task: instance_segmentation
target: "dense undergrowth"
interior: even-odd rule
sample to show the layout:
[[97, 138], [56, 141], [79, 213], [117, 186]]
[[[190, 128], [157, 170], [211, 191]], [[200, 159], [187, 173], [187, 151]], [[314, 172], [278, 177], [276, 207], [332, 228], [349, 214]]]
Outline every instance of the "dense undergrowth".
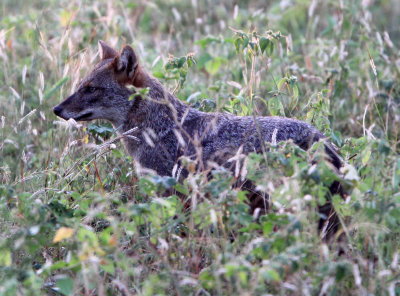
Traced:
[[[399, 136], [400, 8], [397, 1], [308, 1], [181, 1], [21, 1], [3, 0], [0, 6], [0, 295], [374, 295], [400, 295], [399, 235], [400, 217], [400, 177]], [[201, 110], [227, 112], [243, 115], [280, 115], [308, 121], [324, 132], [339, 148], [346, 164], [341, 177], [336, 176], [324, 161], [318, 143], [307, 153], [289, 143], [273, 144], [265, 155], [250, 155], [247, 160], [247, 177], [271, 195], [271, 212], [256, 221], [249, 213], [244, 192], [232, 188], [235, 176], [221, 168], [214, 170], [211, 181], [194, 171], [181, 183], [169, 177], [135, 175], [134, 164], [119, 142], [103, 145], [117, 136], [107, 122], [68, 123], [55, 117], [51, 109], [71, 93], [98, 58], [97, 42], [100, 38], [118, 48], [127, 43], [133, 45], [145, 66], [182, 100]], [[345, 201], [334, 195], [333, 202], [342, 222], [341, 239], [325, 242], [319, 238], [317, 205], [325, 203], [327, 186], [334, 178], [340, 178], [349, 193]]]

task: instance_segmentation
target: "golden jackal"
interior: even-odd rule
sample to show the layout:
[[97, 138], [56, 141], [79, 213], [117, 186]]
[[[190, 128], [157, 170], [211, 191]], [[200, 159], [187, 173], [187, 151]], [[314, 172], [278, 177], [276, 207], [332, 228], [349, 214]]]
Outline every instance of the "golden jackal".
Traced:
[[[185, 104], [164, 88], [162, 84], [143, 69], [133, 49], [128, 45], [119, 53], [100, 40], [101, 60], [80, 84], [76, 92], [54, 108], [54, 114], [67, 120], [71, 118], [80, 121], [99, 119], [108, 119], [119, 133], [123, 134], [134, 129], [134, 137], [125, 136], [123, 140], [125, 147], [139, 167], [151, 170], [162, 176], [171, 176], [182, 156], [198, 160], [198, 170], [208, 170], [210, 161], [230, 168], [235, 166], [229, 161], [237, 154], [247, 154], [251, 152], [262, 152], [266, 142], [277, 142], [291, 140], [303, 149], [308, 149], [314, 142], [324, 139], [325, 150], [330, 162], [338, 169], [343, 165], [331, 144], [320, 131], [308, 123], [293, 119], [278, 117], [244, 117], [223, 113], [208, 113], [202, 112]], [[147, 96], [133, 95], [134, 91], [126, 87], [127, 84], [149, 89]], [[332, 193], [341, 193], [340, 184], [336, 181], [330, 188]], [[332, 212], [330, 206], [319, 209], [327, 216]], [[248, 181], [245, 189], [251, 189]], [[183, 176], [187, 173], [183, 168]]]

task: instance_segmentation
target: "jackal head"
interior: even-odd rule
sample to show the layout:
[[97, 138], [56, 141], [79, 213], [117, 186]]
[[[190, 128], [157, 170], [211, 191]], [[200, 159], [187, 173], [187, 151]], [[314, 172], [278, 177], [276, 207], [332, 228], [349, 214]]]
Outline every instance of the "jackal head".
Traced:
[[96, 119], [106, 119], [118, 126], [123, 123], [126, 119], [133, 103], [129, 98], [134, 92], [124, 86], [129, 82], [133, 82], [138, 75], [138, 60], [134, 51], [130, 46], [125, 46], [120, 54], [115, 50], [103, 42], [99, 40], [99, 47], [101, 54], [101, 60], [94, 68], [91, 73], [84, 78], [75, 92], [52, 110], [56, 115], [67, 120], [72, 118], [77, 121], [86, 121]]

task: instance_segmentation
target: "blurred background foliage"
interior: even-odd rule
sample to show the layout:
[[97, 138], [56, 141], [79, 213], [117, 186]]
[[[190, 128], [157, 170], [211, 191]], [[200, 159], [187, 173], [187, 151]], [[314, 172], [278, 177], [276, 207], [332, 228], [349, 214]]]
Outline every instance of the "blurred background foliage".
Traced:
[[[374, 0], [190, 1], [108, 1], [2, 0], [0, 6], [0, 295], [297, 295], [400, 295], [399, 274], [400, 179], [399, 136], [400, 6], [397, 0]], [[240, 115], [280, 115], [308, 121], [324, 132], [340, 149], [346, 164], [341, 181], [347, 184], [349, 196], [345, 202], [335, 197], [333, 201], [344, 225], [342, 241], [322, 242], [318, 236], [316, 205], [325, 203], [325, 181], [333, 177], [325, 162], [309, 163], [320, 151], [318, 144], [306, 153], [288, 143], [269, 149], [267, 169], [260, 155], [252, 155], [247, 159], [249, 176], [271, 195], [272, 211], [257, 222], [249, 215], [244, 193], [231, 187], [233, 177], [223, 169], [213, 171], [214, 178], [208, 182], [199, 174], [191, 174], [182, 184], [169, 177], [136, 177], [134, 165], [118, 142], [102, 150], [97, 146], [117, 136], [111, 126], [105, 122], [67, 123], [52, 115], [52, 108], [69, 95], [98, 59], [97, 41], [101, 38], [119, 50], [126, 43], [134, 46], [144, 66], [182, 100], [203, 111], [231, 112]], [[173, 191], [188, 195], [188, 201], [177, 198]]]

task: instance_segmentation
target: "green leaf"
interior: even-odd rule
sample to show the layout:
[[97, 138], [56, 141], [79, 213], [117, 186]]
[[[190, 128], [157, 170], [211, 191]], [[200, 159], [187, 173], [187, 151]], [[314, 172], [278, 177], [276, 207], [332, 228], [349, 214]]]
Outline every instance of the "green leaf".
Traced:
[[196, 45], [200, 45], [203, 50], [205, 49], [207, 45], [214, 43], [220, 43], [221, 41], [221, 40], [213, 36], [208, 36], [208, 37], [201, 39], [195, 42]]
[[336, 267], [336, 277], [335, 275], [336, 282], [338, 282], [345, 278], [345, 277], [348, 272], [348, 267], [347, 265], [342, 263], [338, 263]]
[[284, 115], [283, 106], [278, 97], [272, 97], [268, 102], [268, 107], [269, 111], [272, 116], [283, 115]]
[[153, 71], [152, 75], [157, 78], [164, 79], [166, 78], [165, 74], [163, 73], [165, 72], [159, 71]]
[[58, 261], [51, 265], [50, 270], [52, 271], [66, 267], [68, 264], [64, 261]]
[[243, 49], [247, 47], [249, 43], [249, 39], [247, 35], [245, 33], [243, 36]]
[[191, 56], [187, 57], [186, 61], [189, 68], [197, 64], [197, 60], [193, 57], [195, 56]]
[[339, 147], [341, 147], [343, 142], [342, 140], [342, 136], [340, 132], [336, 131], [333, 131], [331, 135], [332, 142]]
[[243, 45], [243, 40], [240, 38], [236, 38], [234, 42], [236, 50], [237, 53], [239, 54], [241, 47], [242, 43]]
[[190, 191], [189, 193], [189, 189], [187, 185], [188, 184], [184, 184], [178, 183], [175, 185], [175, 189], [179, 192], [185, 195], [189, 195]]
[[113, 149], [112, 152], [113, 155], [117, 158], [123, 158], [125, 155], [121, 150], [117, 149]]
[[69, 277], [67, 277], [59, 279], [56, 281], [56, 285], [55, 290], [60, 293], [67, 296], [72, 294], [74, 290], [74, 283], [73, 279]]
[[78, 231], [77, 236], [79, 240], [79, 241], [88, 243], [91, 245], [98, 245], [98, 239], [95, 233], [88, 229], [84, 228], [80, 228]]
[[138, 94], [140, 93], [135, 92], [135, 93], [131, 95], [128, 99], [128, 101], [132, 101], [133, 100], [140, 95]]
[[110, 136], [114, 131], [114, 130], [111, 124], [107, 123], [107, 124], [100, 125], [94, 124], [89, 124], [88, 127], [88, 132], [92, 133], [94, 135], [98, 135], [104, 138], [106, 136]]
[[267, 50], [270, 56], [273, 54], [274, 48], [274, 43], [272, 42], [271, 41], [267, 47]]
[[244, 271], [239, 271], [238, 274], [238, 276], [242, 285], [246, 285], [248, 281], [248, 277], [246, 272]]
[[269, 270], [264, 271], [262, 275], [265, 280], [272, 281], [280, 281], [281, 279], [279, 274], [274, 270], [273, 269], [269, 269]]
[[182, 65], [184, 65], [186, 61], [186, 57], [185, 56], [180, 58], [176, 61], [177, 68], [180, 68], [184, 66]]
[[208, 73], [212, 74], [210, 75], [215, 75], [218, 71], [222, 63], [221, 64], [221, 59], [217, 58], [213, 58], [215, 59], [208, 61], [205, 65], [205, 67]]
[[287, 80], [287, 78], [285, 77], [281, 78], [277, 83], [277, 90], [280, 91], [282, 84], [286, 82]]
[[263, 224], [263, 230], [264, 236], [265, 236], [269, 235], [272, 231], [273, 229], [274, 223], [270, 222], [272, 221], [268, 221], [264, 223]]
[[298, 98], [299, 94], [298, 86], [296, 85], [294, 85], [293, 88], [293, 98], [296, 99]]
[[263, 54], [265, 50], [271, 41], [267, 38], [263, 37], [261, 37], [259, 41], [260, 49], [262, 54]]
[[249, 39], [247, 35], [243, 33], [241, 33], [240, 36], [237, 37], [234, 42], [237, 53], [240, 53], [241, 50], [246, 48], [247, 47], [249, 43]]
[[112, 275], [114, 275], [115, 271], [115, 268], [113, 262], [111, 262], [107, 261], [106, 264], [102, 264], [101, 267], [104, 271]]
[[215, 279], [214, 275], [210, 273], [207, 269], [203, 269], [200, 274], [199, 276], [199, 280], [204, 288], [208, 289], [212, 289], [215, 285]]
[[177, 183], [176, 179], [172, 177], [166, 176], [153, 176], [152, 179], [153, 183], [157, 185], [164, 187], [162, 188], [168, 189], [171, 187], [176, 185]]
[[165, 69], [168, 70], [179, 69], [183, 67], [186, 61], [186, 56], [182, 56], [184, 57], [177, 58], [173, 58], [165, 65]]
[[370, 158], [371, 154], [371, 147], [367, 147], [367, 148], [363, 150], [361, 156], [362, 154], [362, 161], [363, 165], [366, 165], [368, 162]]
[[200, 69], [204, 68], [206, 63], [214, 58], [207, 52], [204, 52], [198, 57], [197, 62], [197, 68]]
[[3, 249], [1, 250], [0, 251], [0, 266], [7, 266], [7, 267], [11, 266], [12, 262], [11, 253], [8, 249]]

